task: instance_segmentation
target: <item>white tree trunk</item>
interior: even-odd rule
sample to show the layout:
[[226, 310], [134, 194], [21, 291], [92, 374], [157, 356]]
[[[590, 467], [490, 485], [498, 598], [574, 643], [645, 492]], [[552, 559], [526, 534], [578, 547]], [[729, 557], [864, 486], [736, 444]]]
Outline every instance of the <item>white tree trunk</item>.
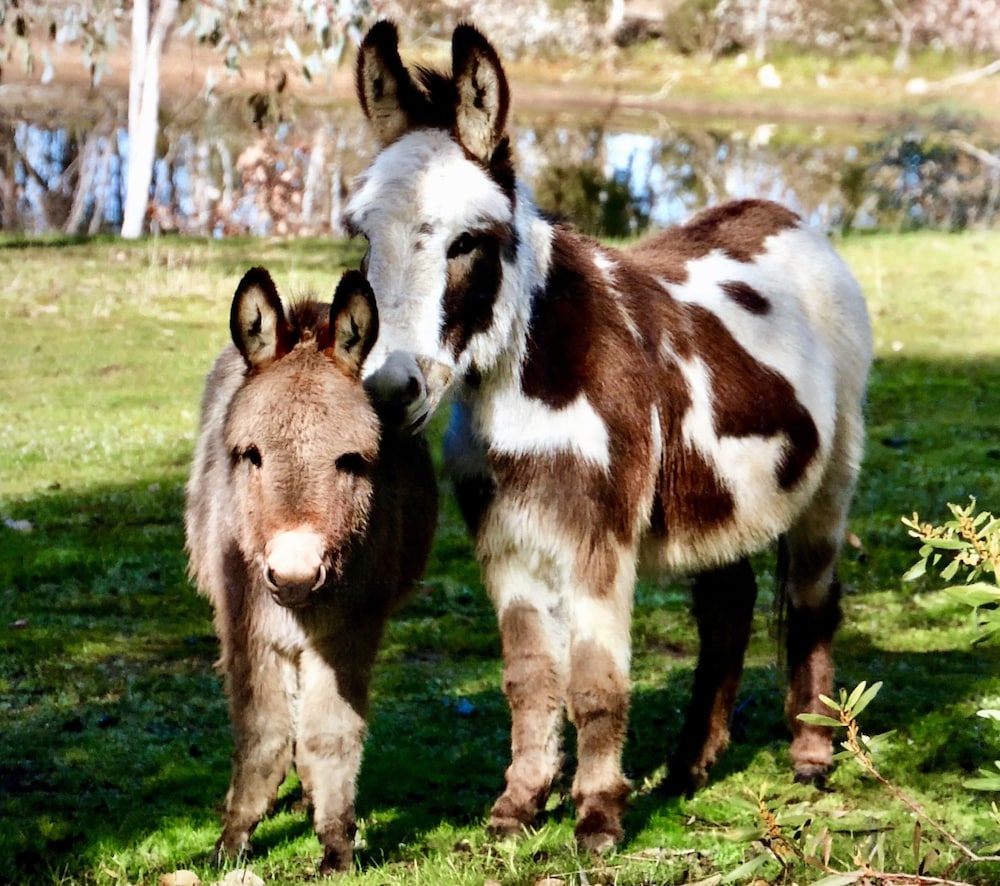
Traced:
[[157, 135], [160, 91], [160, 64], [166, 39], [177, 17], [180, 0], [160, 0], [151, 28], [149, 24], [150, 0], [135, 0], [133, 7], [132, 36], [132, 60], [130, 72], [129, 111], [129, 149], [125, 204], [121, 233], [122, 238], [135, 239], [142, 235], [148, 204]]

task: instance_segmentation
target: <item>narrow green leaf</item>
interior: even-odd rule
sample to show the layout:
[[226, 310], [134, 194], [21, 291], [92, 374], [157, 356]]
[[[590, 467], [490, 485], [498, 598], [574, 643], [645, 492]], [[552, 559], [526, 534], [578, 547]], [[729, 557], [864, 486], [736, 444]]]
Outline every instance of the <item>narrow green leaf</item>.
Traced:
[[989, 524], [982, 528], [980, 535], [986, 537], [1000, 531], [1000, 518], [994, 518]]
[[902, 577], [902, 581], [912, 581], [918, 579], [926, 574], [927, 563], [926, 559], [921, 559], [914, 564], [910, 569], [906, 571]]
[[961, 539], [953, 538], [932, 538], [927, 540], [927, 546], [937, 550], [962, 550], [968, 547], [969, 543]]
[[823, 704], [832, 709], [839, 712], [841, 709], [840, 703], [836, 702], [827, 696], [820, 693], [819, 699]]
[[722, 880], [723, 883], [728, 883], [748, 877], [772, 860], [770, 856], [761, 854], [742, 864], [725, 875]]
[[815, 882], [812, 886], [848, 886], [860, 880], [865, 874], [861, 871], [855, 871], [841, 874], [835, 874], [821, 879]]
[[853, 710], [858, 700], [864, 692], [866, 687], [866, 681], [861, 681], [854, 689], [851, 693], [846, 704], [846, 709]]
[[992, 774], [987, 777], [977, 778], [962, 781], [963, 787], [971, 790], [994, 791], [1000, 791], [1000, 774], [994, 775]]
[[1000, 601], [1000, 586], [984, 582], [978, 582], [973, 584], [952, 586], [945, 589], [945, 593], [958, 601], [973, 607], [977, 607]]
[[874, 684], [861, 696], [856, 705], [852, 706], [852, 714], [855, 718], [865, 709], [876, 696], [884, 683], [880, 681]]
[[944, 580], [949, 581], [953, 580], [960, 567], [960, 563], [957, 559], [951, 561], [941, 572], [941, 576]]
[[802, 722], [812, 725], [826, 726], [834, 728], [838, 728], [842, 725], [839, 720], [820, 714], [806, 713], [797, 715], [797, 719]]

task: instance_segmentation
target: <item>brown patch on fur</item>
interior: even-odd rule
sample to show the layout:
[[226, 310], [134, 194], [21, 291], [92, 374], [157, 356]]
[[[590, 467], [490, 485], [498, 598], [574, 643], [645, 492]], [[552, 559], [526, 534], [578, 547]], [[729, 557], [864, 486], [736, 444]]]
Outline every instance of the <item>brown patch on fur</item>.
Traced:
[[720, 436], [739, 437], [758, 436], [766, 438], [781, 434], [786, 436], [787, 442], [776, 470], [779, 486], [788, 490], [796, 484], [818, 452], [819, 444], [818, 432], [811, 416], [798, 400], [793, 387], [786, 379], [752, 357], [735, 339], [717, 316], [700, 306], [691, 305], [690, 310], [695, 331], [694, 341], [711, 373], [715, 431]]
[[683, 442], [679, 430], [664, 433], [664, 457], [657, 483], [656, 497], [653, 502], [650, 531], [655, 535], [665, 539], [676, 529], [696, 527], [706, 532], [728, 523], [735, 513], [735, 500], [712, 466], [699, 451]]
[[512, 259], [516, 237], [508, 225], [496, 225], [488, 230], [475, 233], [475, 248], [467, 254], [448, 256], [446, 287], [442, 304], [444, 317], [440, 337], [456, 356], [464, 351], [473, 335], [488, 330], [493, 320], [493, 309], [502, 281], [503, 273], [501, 258]]
[[768, 238], [783, 231], [801, 225], [801, 219], [793, 212], [773, 202], [761, 200], [741, 200], [726, 203], [704, 210], [684, 225], [676, 226], [641, 242], [631, 249], [630, 253], [654, 275], [672, 283], [684, 283], [688, 277], [687, 263], [705, 256], [717, 249], [735, 261], [749, 263], [765, 251]]
[[629, 684], [626, 676], [621, 673], [607, 649], [591, 640], [574, 644], [571, 653], [571, 675], [568, 696], [568, 713], [578, 732], [583, 729], [586, 734], [579, 739], [579, 756], [606, 755], [609, 750], [620, 747], [629, 706]]
[[742, 281], [727, 281], [720, 284], [720, 288], [730, 299], [750, 313], [759, 316], [763, 316], [769, 313], [771, 309], [770, 301], [758, 292], [755, 288]]
[[[594, 252], [592, 245], [557, 229], [552, 245], [552, 260], [544, 289], [536, 290], [533, 294], [526, 355], [521, 368], [522, 389], [527, 395], [540, 400], [553, 409], [565, 407], [577, 397], [592, 374], [596, 360], [604, 356], [597, 345], [602, 326], [610, 320], [593, 294], [602, 290], [605, 283], [593, 262]], [[571, 328], [575, 334], [565, 334]]]

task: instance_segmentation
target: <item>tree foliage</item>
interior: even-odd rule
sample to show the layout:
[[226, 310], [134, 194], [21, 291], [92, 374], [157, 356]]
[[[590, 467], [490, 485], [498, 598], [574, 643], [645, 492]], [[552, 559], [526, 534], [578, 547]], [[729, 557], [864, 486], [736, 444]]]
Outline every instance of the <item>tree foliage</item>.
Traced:
[[[287, 57], [309, 78], [339, 62], [349, 41], [356, 39], [374, 10], [369, 0], [181, 0], [176, 31], [215, 48], [231, 70], [238, 70], [243, 60], [258, 46], [269, 55]], [[45, 82], [52, 77], [50, 43], [77, 47], [95, 86], [107, 69], [108, 52], [118, 45], [121, 32], [131, 13], [132, 3], [122, 0], [31, 0], [0, 0], [0, 65], [22, 64], [27, 72]]]

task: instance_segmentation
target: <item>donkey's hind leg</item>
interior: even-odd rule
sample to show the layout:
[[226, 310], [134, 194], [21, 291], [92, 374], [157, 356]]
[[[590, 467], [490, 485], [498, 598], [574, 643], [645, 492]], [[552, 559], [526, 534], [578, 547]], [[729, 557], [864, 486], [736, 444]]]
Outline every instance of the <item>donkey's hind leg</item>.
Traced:
[[831, 728], [801, 722], [797, 717], [804, 713], [829, 714], [820, 700], [821, 695], [832, 696], [834, 672], [831, 641], [841, 618], [840, 586], [834, 573], [840, 545], [829, 539], [811, 539], [789, 534], [780, 541], [778, 564], [779, 591], [787, 609], [784, 624], [788, 686], [785, 709], [792, 735], [791, 750], [796, 782], [822, 784], [832, 764], [833, 749]]
[[786, 713], [792, 734], [791, 751], [796, 781], [822, 784], [832, 764], [833, 748], [831, 728], [801, 722], [797, 717], [803, 713], [829, 714], [829, 710], [820, 702], [820, 695], [832, 696], [834, 675], [832, 639], [841, 618], [840, 598], [841, 592], [836, 570], [847, 522], [847, 516], [861, 458], [864, 433], [860, 409], [845, 412], [840, 418], [825, 476], [812, 502], [779, 542], [778, 583], [779, 600], [785, 610], [784, 626], [788, 685]]
[[692, 693], [676, 751], [670, 760], [668, 776], [662, 789], [668, 794], [689, 794], [706, 782], [708, 771], [728, 742], [730, 721], [742, 672], [745, 652], [749, 639], [757, 590], [755, 576], [748, 560], [744, 558], [733, 564], [699, 574], [695, 579], [693, 591], [693, 611], [697, 622], [700, 646]]

